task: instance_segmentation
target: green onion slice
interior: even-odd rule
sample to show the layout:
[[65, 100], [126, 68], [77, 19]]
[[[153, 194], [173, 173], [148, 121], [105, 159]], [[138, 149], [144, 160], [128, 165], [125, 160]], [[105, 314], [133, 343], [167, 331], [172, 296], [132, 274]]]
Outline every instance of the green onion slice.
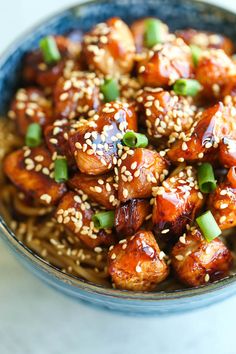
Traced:
[[114, 225], [115, 214], [114, 211], [108, 211], [104, 212], [99, 212], [93, 215], [92, 219], [96, 228], [101, 229], [112, 228]]
[[46, 63], [50, 64], [56, 62], [57, 62], [61, 59], [61, 55], [57, 46], [57, 44], [53, 36], [48, 36], [43, 38], [42, 38], [39, 43], [39, 45], [43, 54], [44, 60]]
[[143, 134], [137, 133], [133, 131], [129, 131], [125, 133], [123, 137], [123, 143], [127, 146], [132, 148], [136, 147], [135, 148], [141, 147], [143, 148], [147, 146], [148, 144], [148, 138]]
[[42, 130], [41, 126], [37, 123], [33, 123], [28, 126], [26, 135], [25, 140], [26, 145], [29, 147], [36, 147], [40, 145], [42, 140]]
[[66, 158], [62, 157], [64, 158], [57, 158], [54, 163], [54, 175], [55, 181], [59, 183], [64, 182], [68, 180], [68, 167]]
[[116, 80], [112, 79], [106, 79], [103, 85], [101, 85], [100, 89], [104, 96], [104, 101], [107, 102], [115, 101], [119, 96], [120, 94], [118, 85]]
[[209, 193], [215, 190], [216, 188], [217, 181], [215, 179], [214, 172], [211, 164], [209, 163], [202, 163], [198, 168], [198, 182], [201, 192], [205, 193]]
[[196, 80], [192, 79], [180, 79], [176, 81], [173, 88], [175, 93], [179, 95], [188, 96], [195, 96], [199, 93], [202, 88], [201, 84]]
[[151, 18], [145, 20], [145, 26], [144, 39], [145, 45], [149, 48], [151, 48], [157, 44], [163, 42], [162, 33], [162, 27], [163, 25], [161, 21], [157, 19], [153, 19]]
[[196, 219], [196, 221], [199, 226], [201, 230], [203, 235], [208, 242], [210, 242], [221, 234], [221, 230], [218, 225], [214, 217], [211, 212], [212, 211], [207, 211]]
[[192, 53], [192, 57], [194, 65], [195, 66], [197, 66], [202, 52], [201, 48], [195, 45], [190, 45], [190, 48]]

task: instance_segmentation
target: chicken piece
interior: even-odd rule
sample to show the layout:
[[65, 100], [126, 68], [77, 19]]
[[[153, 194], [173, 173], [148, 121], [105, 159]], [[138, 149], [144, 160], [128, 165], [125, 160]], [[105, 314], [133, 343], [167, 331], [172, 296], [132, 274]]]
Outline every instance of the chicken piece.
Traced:
[[219, 238], [215, 238], [212, 242], [207, 242], [199, 230], [195, 228], [191, 228], [187, 233], [183, 235], [173, 248], [171, 254], [171, 263], [174, 270], [175, 274], [180, 281], [185, 284], [192, 287], [199, 286], [223, 278], [228, 275], [230, 269], [232, 264], [232, 255], [229, 250]]
[[152, 232], [142, 230], [130, 237], [124, 240], [122, 240], [109, 251], [108, 258], [108, 271], [112, 278], [113, 282], [117, 288], [136, 291], [150, 291], [154, 289], [158, 283], [162, 282], [169, 274], [169, 269], [163, 258], [164, 252], [160, 251], [159, 247], [152, 233]]
[[224, 51], [229, 56], [233, 54], [234, 50], [234, 46], [232, 40], [227, 37], [220, 34], [204, 31], [200, 31], [193, 29], [189, 28], [191, 29], [186, 29], [178, 31], [176, 31], [176, 36], [183, 39], [187, 45], [195, 45], [202, 49], [210, 49], [208, 48], [220, 49]]
[[196, 117], [196, 121], [188, 133], [174, 144], [168, 152], [167, 155], [170, 160], [174, 162], [182, 162], [186, 161], [195, 162], [200, 160], [205, 161], [213, 161], [217, 158], [216, 151], [221, 140], [225, 137], [229, 137], [236, 140], [236, 122], [235, 120], [236, 108], [229, 106], [225, 106], [220, 102], [215, 105], [207, 109]]
[[22, 88], [18, 90], [11, 104], [11, 108], [8, 114], [9, 118], [16, 120], [17, 128], [21, 135], [25, 135], [27, 131], [28, 125], [32, 123], [39, 123], [42, 127], [52, 123], [54, 119], [52, 113], [52, 106], [51, 102], [47, 99], [42, 91], [36, 88], [30, 87], [28, 88]]
[[236, 105], [236, 76], [235, 76], [231, 78], [230, 81], [227, 82], [222, 89], [222, 92], [221, 92], [223, 99], [224, 104], [229, 105], [227, 104], [231, 104]]
[[135, 46], [132, 34], [128, 26], [119, 18], [111, 18], [104, 23], [97, 24], [91, 31], [84, 36], [83, 51], [90, 70], [94, 70], [105, 75], [117, 76], [128, 73], [132, 70], [134, 62]]
[[173, 142], [178, 135], [179, 137], [179, 132], [187, 131], [193, 124], [196, 113], [197, 107], [193, 105], [193, 101], [191, 97], [185, 98], [185, 97], [176, 95], [173, 91], [169, 92], [159, 88], [153, 88], [145, 87], [144, 89], [139, 91], [137, 97], [137, 101], [139, 104], [139, 109], [146, 122], [147, 130], [148, 133], [151, 137], [156, 138], [168, 137], [170, 142]]
[[190, 48], [184, 43], [182, 39], [179, 38], [174, 41], [156, 45], [152, 50], [148, 52], [145, 58], [139, 62], [138, 69], [139, 79], [143, 86], [160, 87], [167, 87], [172, 85], [177, 79], [184, 78], [191, 78], [193, 75], [193, 67], [192, 56]]
[[202, 93], [206, 96], [210, 98], [214, 95], [218, 99], [221, 95], [222, 88], [236, 75], [236, 66], [230, 57], [227, 56], [223, 50], [218, 49], [211, 49], [211, 50], [203, 52], [199, 60], [196, 70], [196, 78], [200, 83], [203, 87]]
[[[130, 27], [130, 29], [133, 35], [137, 53], [141, 53], [146, 46], [145, 41], [145, 35], [146, 27], [145, 23], [147, 20], [154, 19], [151, 17], [144, 18], [134, 21]], [[164, 43], [168, 40], [169, 30], [168, 26], [164, 23], [159, 20], [160, 22], [160, 36], [162, 39]]]
[[231, 167], [227, 175], [226, 180], [218, 185], [214, 192], [209, 195], [208, 206], [212, 213], [217, 223], [222, 230], [228, 229], [236, 226], [236, 167]]
[[115, 187], [115, 182], [112, 174], [103, 175], [95, 176], [85, 175], [87, 174], [76, 173], [69, 181], [69, 185], [72, 189], [83, 191], [83, 193], [87, 195], [89, 199], [103, 206], [108, 210], [115, 209], [118, 203], [117, 194]]
[[3, 167], [5, 173], [15, 186], [25, 193], [25, 195], [35, 200], [40, 204], [51, 205], [55, 205], [66, 191], [66, 185], [63, 183], [57, 183], [54, 179], [54, 165], [49, 152], [45, 148], [41, 147], [31, 148], [26, 147], [22, 149], [14, 151], [5, 158]]
[[88, 116], [95, 114], [99, 107], [101, 102], [99, 92], [100, 94], [100, 79], [96, 77], [95, 73], [89, 73], [77, 71], [71, 73], [71, 77], [67, 78], [61, 77], [57, 82], [55, 86], [53, 94], [54, 94], [55, 114], [56, 118], [59, 119], [67, 118], [68, 119], [74, 119], [81, 116], [81, 115]]
[[115, 241], [114, 237], [110, 229], [108, 230], [99, 230], [95, 228], [92, 219], [93, 214], [94, 216], [94, 211], [88, 201], [83, 201], [83, 197], [73, 192], [69, 192], [65, 194], [57, 208], [55, 215], [56, 219], [59, 224], [63, 224], [66, 228], [76, 235], [86, 246], [92, 249], [101, 246], [108, 246], [112, 245]]
[[170, 235], [173, 236], [180, 236], [183, 232], [187, 224], [191, 223], [195, 218], [195, 216], [204, 204], [203, 196], [199, 189], [196, 176], [196, 171], [192, 166], [188, 166], [179, 172], [166, 179], [161, 186], [153, 189], [153, 194], [156, 195], [153, 210], [152, 220], [153, 222], [155, 234], [158, 236], [162, 236], [165, 238]]
[[227, 168], [229, 168], [235, 166], [236, 166], [236, 140], [230, 139], [225, 137], [219, 145], [219, 158], [220, 164]]
[[152, 188], [158, 185], [161, 180], [163, 180], [168, 173], [168, 162], [163, 158], [155, 151], [150, 150], [145, 148], [138, 148], [133, 150], [131, 149], [127, 150], [127, 148], [121, 156], [121, 162], [118, 168], [118, 197], [119, 201], [124, 202], [134, 198], [148, 198], [152, 196]]
[[143, 224], [146, 219], [150, 215], [151, 211], [151, 206], [148, 200], [142, 199], [132, 199], [127, 202], [117, 207], [115, 213], [115, 225], [116, 231], [119, 237], [119, 238], [131, 236], [137, 232]]
[[70, 149], [69, 140], [68, 142], [69, 133], [73, 131], [74, 131], [73, 126], [73, 122], [69, 122], [65, 119], [61, 120], [57, 120], [52, 124], [54, 125], [47, 126], [44, 130], [44, 135], [46, 144], [51, 153], [59, 156], [65, 156], [67, 160], [69, 166], [74, 166], [75, 164], [75, 160], [73, 155]]
[[113, 169], [117, 163], [118, 151], [118, 146], [123, 136], [127, 129], [137, 131], [137, 118], [133, 106], [130, 106], [126, 103], [117, 102], [106, 103], [99, 111], [99, 112], [88, 120], [81, 123], [79, 121], [77, 131], [69, 135], [69, 141], [71, 150], [75, 157], [77, 165], [81, 172], [93, 175], [103, 174]]
[[80, 44], [73, 41], [65, 37], [61, 36], [54, 36], [57, 46], [61, 55], [61, 60], [53, 64], [48, 64], [44, 61], [41, 49], [37, 49], [27, 54], [24, 61], [23, 72], [22, 76], [24, 80], [28, 83], [34, 83], [39, 85], [43, 87], [53, 87], [57, 80], [65, 73], [66, 75], [75, 69], [79, 69], [80, 65], [78, 61], [79, 54], [80, 50]]

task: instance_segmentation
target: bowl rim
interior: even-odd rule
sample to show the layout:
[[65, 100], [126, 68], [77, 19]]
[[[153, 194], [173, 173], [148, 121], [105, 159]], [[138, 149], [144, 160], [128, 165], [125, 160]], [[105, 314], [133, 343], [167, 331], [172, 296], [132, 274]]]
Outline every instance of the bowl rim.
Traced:
[[[65, 283], [72, 285], [74, 287], [89, 293], [100, 295], [105, 298], [118, 298], [121, 300], [125, 300], [153, 302], [176, 300], [190, 298], [194, 298], [211, 293], [215, 293], [222, 289], [231, 285], [236, 282], [236, 274], [234, 274], [212, 283], [194, 288], [188, 288], [169, 291], [147, 292], [136, 292], [111, 288], [107, 288], [93, 283], [64, 272], [55, 266], [50, 264], [39, 256], [19, 240], [18, 240], [13, 231], [9, 228], [1, 215], [0, 216], [0, 232], [17, 252], [29, 260], [32, 264]], [[58, 11], [54, 12], [50, 15], [45, 17], [29, 28], [27, 29], [10, 44], [0, 55], [0, 69], [15, 50], [21, 46], [25, 41], [28, 38], [39, 28], [49, 21], [53, 20], [65, 13], [75, 13], [78, 9], [98, 3], [103, 4], [112, 3], [112, 0], [89, 0], [67, 7], [63, 8]], [[182, 3], [196, 4], [204, 6], [221, 12], [225, 15], [234, 16], [236, 20], [236, 12], [231, 11], [220, 6], [215, 5], [205, 1], [193, 0], [181, 0]]]

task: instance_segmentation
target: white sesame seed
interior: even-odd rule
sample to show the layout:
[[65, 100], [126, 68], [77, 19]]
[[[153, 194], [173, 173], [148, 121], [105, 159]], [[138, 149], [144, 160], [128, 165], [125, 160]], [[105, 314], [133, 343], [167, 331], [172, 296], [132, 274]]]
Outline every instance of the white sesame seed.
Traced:
[[176, 255], [175, 258], [179, 261], [180, 261], [184, 260], [184, 256], [182, 255]]
[[52, 199], [52, 197], [48, 194], [44, 194], [40, 196], [40, 199], [44, 201], [48, 204], [50, 204], [50, 203]]

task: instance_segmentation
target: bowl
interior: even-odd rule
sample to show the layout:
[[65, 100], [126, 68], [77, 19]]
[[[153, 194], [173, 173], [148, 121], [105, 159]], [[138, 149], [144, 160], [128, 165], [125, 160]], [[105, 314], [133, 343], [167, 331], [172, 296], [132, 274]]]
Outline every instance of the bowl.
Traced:
[[[146, 16], [157, 16], [169, 25], [172, 30], [191, 27], [223, 33], [232, 38], [236, 38], [236, 15], [221, 8], [203, 2], [184, 0], [100, 0], [81, 4], [65, 10], [45, 20], [13, 43], [0, 59], [0, 90], [1, 94], [0, 107], [0, 116], [5, 114], [11, 97], [17, 86], [21, 65], [21, 59], [25, 52], [36, 47], [40, 38], [48, 34], [61, 34], [77, 28], [87, 31], [95, 24], [115, 15], [120, 17], [129, 23], [138, 18]], [[14, 253], [21, 263], [43, 281], [59, 291], [76, 299], [85, 301], [98, 306], [127, 313], [142, 314], [161, 314], [181, 312], [191, 310], [216, 303], [236, 293], [236, 275], [230, 276], [220, 281], [204, 286], [192, 289], [185, 289], [168, 292], [146, 293], [124, 291], [113, 289], [108, 289], [64, 273], [42, 259], [20, 242], [6, 224], [0, 216], [0, 229], [1, 237]]]

